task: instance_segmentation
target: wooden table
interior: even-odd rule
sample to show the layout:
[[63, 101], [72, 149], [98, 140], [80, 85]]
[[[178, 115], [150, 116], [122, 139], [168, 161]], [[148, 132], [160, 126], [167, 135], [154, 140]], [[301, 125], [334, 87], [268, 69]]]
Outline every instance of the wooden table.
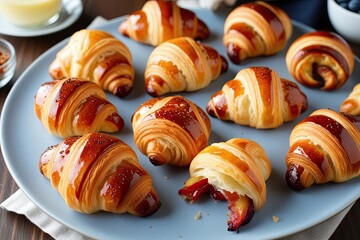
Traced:
[[[15, 37], [0, 35], [12, 43], [16, 49], [17, 55], [17, 66], [14, 78], [8, 85], [0, 90], [0, 111], [2, 109], [4, 102], [13, 84], [21, 74], [35, 59], [52, 46], [71, 35], [76, 31], [85, 28], [96, 16], [100, 15], [108, 19], [114, 18], [128, 13], [141, 8], [143, 4], [146, 0], [107, 0], [99, 1], [83, 0], [84, 4], [84, 11], [79, 20], [67, 29], [46, 36], [32, 37]], [[52, 239], [49, 235], [45, 233], [23, 216], [8, 212], [4, 210], [0, 209], [0, 239]], [[360, 239], [360, 200], [357, 201], [334, 233], [331, 239]], [[0, 154], [0, 203], [6, 199], [19, 188], [14, 181], [7, 168], [3, 159], [2, 154]], [[351, 45], [356, 56], [360, 56], [360, 45]], [[331, 29], [330, 24], [323, 29]]]

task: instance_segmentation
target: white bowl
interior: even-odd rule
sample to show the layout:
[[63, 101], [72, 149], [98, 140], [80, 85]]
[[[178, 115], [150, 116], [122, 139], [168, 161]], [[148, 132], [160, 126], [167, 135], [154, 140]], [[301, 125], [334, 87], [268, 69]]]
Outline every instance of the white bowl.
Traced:
[[14, 74], [16, 66], [16, 53], [14, 48], [11, 43], [10, 43], [4, 39], [0, 38], [0, 49], [2, 60], [0, 63], [0, 88], [5, 86], [12, 78]]
[[330, 21], [335, 30], [341, 35], [349, 41], [356, 44], [360, 44], [360, 14], [351, 11], [344, 8], [337, 4], [335, 0], [328, 0], [327, 3], [328, 13]]

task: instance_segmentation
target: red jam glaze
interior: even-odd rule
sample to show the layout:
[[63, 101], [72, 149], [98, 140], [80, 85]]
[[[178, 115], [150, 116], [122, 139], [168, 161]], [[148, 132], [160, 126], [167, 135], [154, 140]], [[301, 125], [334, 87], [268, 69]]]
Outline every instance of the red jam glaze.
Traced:
[[240, 64], [241, 60], [241, 48], [233, 43], [229, 43], [226, 47], [227, 54], [231, 61], [232, 62], [235, 64]]
[[187, 199], [191, 202], [195, 202], [199, 197], [210, 190], [210, 185], [207, 178], [204, 178], [199, 181], [194, 183], [194, 184], [187, 186], [184, 187], [178, 191], [178, 194], [181, 195]]
[[296, 165], [289, 165], [286, 172], [285, 179], [287, 184], [292, 190], [299, 191], [303, 189], [304, 189], [304, 187], [301, 182], [300, 179], [300, 177], [304, 170], [304, 168], [300, 166]]
[[255, 74], [256, 79], [257, 79], [260, 91], [261, 98], [264, 105], [268, 107], [272, 106], [272, 81], [273, 81], [271, 73], [272, 73], [272, 70], [266, 67], [250, 67], [250, 68]]
[[[184, 97], [180, 96], [174, 96], [164, 105], [159, 109], [147, 116], [144, 120], [145, 121], [156, 119], [165, 119], [172, 122], [176, 124], [183, 129], [193, 138], [195, 143], [199, 146], [205, 146], [207, 143], [207, 139], [202, 128], [202, 125], [198, 122], [204, 120], [210, 124], [208, 118], [205, 113], [201, 115], [207, 118], [203, 119], [198, 119], [194, 112], [193, 105], [188, 102]], [[204, 110], [197, 108], [200, 112]]]
[[256, 45], [256, 39], [257, 34], [251, 26], [243, 22], [237, 22], [232, 25], [231, 26], [228, 31], [230, 33], [233, 31], [239, 33], [240, 33], [246, 37], [253, 46], [254, 48]]
[[145, 81], [145, 87], [148, 94], [153, 97], [157, 97], [162, 94], [161, 93], [156, 91], [156, 89], [152, 87], [157, 85], [161, 88], [162, 86], [167, 83], [160, 77], [156, 75], [152, 75], [148, 77], [147, 77]]
[[[86, 99], [86, 100], [80, 107], [76, 117], [76, 125], [82, 126], [86, 126], [90, 127], [99, 113], [105, 106], [110, 104], [111, 106], [111, 103], [104, 99], [100, 98], [96, 96], [91, 96]], [[115, 126], [117, 126], [119, 132], [121, 130], [124, 124], [123, 120], [119, 114], [115, 113], [111, 114], [113, 115], [109, 115], [106, 119], [106, 121], [112, 122]]]
[[[55, 121], [58, 119], [58, 115], [61, 113], [63, 107], [67, 100], [73, 93], [78, 88], [83, 85], [87, 83], [86, 81], [82, 81], [74, 78], [70, 78], [66, 80], [59, 86], [59, 87], [52, 101], [49, 114], [49, 117]], [[54, 125], [57, 125], [56, 121]]]
[[72, 169], [69, 173], [69, 181], [73, 188], [76, 196], [78, 200], [82, 192], [83, 185], [87, 178], [88, 174], [92, 167], [96, 162], [99, 156], [108, 148], [121, 143], [121, 140], [111, 136], [99, 133], [94, 133], [89, 135], [87, 140], [78, 158], [74, 161], [74, 165]]
[[344, 149], [349, 159], [349, 163], [352, 168], [354, 168], [358, 169], [360, 165], [359, 162], [360, 161], [359, 156], [360, 155], [359, 150], [354, 140], [349, 133], [340, 123], [333, 119], [329, 117], [322, 115], [312, 115], [314, 116], [310, 116], [303, 120], [303, 121], [312, 122], [321, 126], [334, 136], [338, 141]]
[[320, 45], [313, 45], [306, 47], [297, 52], [295, 56], [294, 57], [293, 61], [298, 62], [304, 58], [305, 57], [311, 54], [323, 55], [323, 54], [331, 56], [334, 59], [338, 62], [345, 72], [346, 76], [349, 76], [349, 67], [345, 58], [343, 55], [334, 49], [326, 46]]
[[286, 33], [285, 35], [285, 30], [283, 25], [279, 18], [268, 8], [267, 7], [260, 4], [254, 3], [247, 3], [242, 5], [242, 6], [251, 8], [252, 9], [259, 13], [270, 25], [278, 41], [282, 42], [285, 41]]
[[[210, 101], [207, 105], [206, 110], [210, 116], [217, 117], [220, 119], [228, 119], [227, 109], [228, 109], [227, 101], [225, 96], [224, 95], [223, 91], [219, 91], [212, 96]], [[212, 107], [211, 100], [213, 103], [213, 105]], [[214, 108], [215, 106], [215, 110]]]
[[292, 116], [296, 117], [301, 113], [307, 110], [308, 108], [308, 104], [307, 97], [300, 89], [295, 83], [287, 80], [283, 80], [282, 82], [282, 86], [284, 90], [285, 96], [285, 100], [288, 104], [290, 109], [290, 112]]
[[155, 192], [151, 191], [152, 192], [149, 192], [147, 196], [136, 206], [135, 211], [138, 216], [146, 217], [154, 213], [160, 208], [161, 204], [158, 197]]

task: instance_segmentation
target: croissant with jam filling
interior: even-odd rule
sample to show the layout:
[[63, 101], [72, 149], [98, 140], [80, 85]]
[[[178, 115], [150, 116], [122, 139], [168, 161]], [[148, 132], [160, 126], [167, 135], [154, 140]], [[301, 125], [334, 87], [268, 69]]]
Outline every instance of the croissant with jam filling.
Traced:
[[209, 30], [205, 23], [198, 18], [195, 13], [189, 10], [179, 7], [175, 1], [147, 1], [141, 10], [136, 11], [130, 14], [125, 21], [120, 24], [119, 30], [122, 34], [140, 42], [156, 46], [168, 40], [179, 37], [190, 37], [199, 40], [204, 40], [210, 35]]
[[138, 162], [136, 154], [129, 146], [120, 140], [112, 136], [100, 133], [92, 133], [79, 137], [73, 137], [65, 139], [60, 143], [47, 149], [40, 157], [40, 170], [43, 175], [50, 180], [52, 185], [61, 195], [69, 207], [79, 212], [86, 213], [93, 213], [101, 210], [116, 213], [123, 213], [127, 212], [133, 215], [145, 217], [152, 214], [158, 210], [160, 206], [160, 202], [152, 184], [152, 178]]
[[308, 188], [314, 184], [321, 184], [329, 182], [343, 182], [360, 175], [360, 120], [352, 115], [341, 113], [328, 109], [318, 109], [298, 124], [292, 131], [290, 137], [290, 146], [285, 160], [287, 168], [286, 177], [286, 181], [290, 188], [297, 190]]
[[353, 89], [349, 95], [342, 103], [340, 107], [340, 111], [343, 112], [345, 112], [356, 116], [359, 115], [360, 115], [360, 83], [356, 84]]
[[227, 50], [227, 54], [233, 63], [238, 64], [245, 59], [263, 55], [272, 55], [282, 50], [285, 46], [291, 35], [293, 30], [291, 21], [288, 15], [281, 9], [277, 6], [260, 1], [256, 1], [256, 2], [244, 3], [233, 10], [227, 17], [225, 21], [223, 43]]
[[199, 151], [206, 147], [209, 139], [211, 128], [210, 120], [206, 113], [199, 107], [189, 100], [181, 96], [170, 96], [172, 97], [150, 99], [142, 104], [135, 112], [132, 117], [132, 123], [134, 134], [134, 140], [136, 145], [141, 152], [148, 157], [151, 162], [155, 165], [169, 164], [177, 166], [187, 166]]
[[190, 165], [189, 171], [191, 176], [186, 182], [183, 188], [178, 191], [179, 194], [191, 202], [195, 201], [203, 194], [207, 192], [216, 200], [227, 200], [231, 213], [228, 222], [228, 231], [238, 231], [240, 227], [248, 223], [252, 219], [254, 212], [260, 209], [266, 201], [266, 186], [265, 182], [268, 178], [271, 172], [271, 166], [266, 154], [262, 147], [254, 141], [241, 138], [235, 138], [226, 142], [214, 143], [203, 150], [194, 158]]
[[308, 87], [315, 88], [320, 88], [324, 90], [332, 90], [337, 89], [344, 85], [348, 78], [353, 73], [355, 61], [353, 53], [347, 42], [340, 36], [334, 33], [325, 31], [316, 31], [304, 34], [294, 41], [289, 48], [286, 54], [286, 62], [288, 70], [293, 77], [300, 83]]

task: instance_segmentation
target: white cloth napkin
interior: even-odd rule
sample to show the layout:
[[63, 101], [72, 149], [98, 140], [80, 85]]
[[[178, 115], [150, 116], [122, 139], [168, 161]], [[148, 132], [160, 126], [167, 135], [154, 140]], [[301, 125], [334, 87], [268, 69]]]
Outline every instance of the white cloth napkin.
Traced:
[[[14, 212], [18, 214], [24, 215], [32, 222], [55, 239], [60, 240], [88, 240], [92, 239], [82, 235], [74, 230], [63, 225], [50, 217], [40, 209], [25, 195], [21, 189], [20, 189], [12, 195], [1, 204], [0, 207], [8, 211]], [[315, 240], [328, 240], [352, 206], [351, 205], [337, 215], [326, 221], [314, 227], [286, 238], [292, 240], [306, 240], [310, 239]], [[104, 23], [107, 20], [99, 16], [87, 27], [90, 28], [94, 28], [100, 24]], [[216, 1], [208, 1], [210, 2], [217, 2]]]

